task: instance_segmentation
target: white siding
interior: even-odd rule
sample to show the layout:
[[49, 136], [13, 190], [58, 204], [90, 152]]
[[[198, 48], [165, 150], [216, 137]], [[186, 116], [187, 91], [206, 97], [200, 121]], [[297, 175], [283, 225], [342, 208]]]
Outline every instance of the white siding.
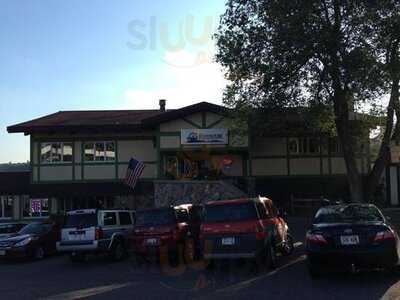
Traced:
[[100, 180], [115, 179], [116, 173], [115, 175], [116, 170], [114, 164], [113, 164], [109, 166], [102, 165], [96, 166], [85, 166], [84, 169], [84, 179], [87, 180]]
[[161, 136], [160, 139], [160, 148], [179, 148], [180, 146], [180, 137], [178, 136]]
[[286, 138], [265, 138], [259, 137], [254, 140], [251, 150], [253, 156], [270, 156], [274, 155], [281, 156], [286, 156], [287, 149], [286, 144]]
[[72, 180], [72, 166], [44, 166], [40, 168], [40, 181], [68, 181]]
[[154, 144], [152, 140], [137, 140], [133, 141], [118, 141], [118, 157], [120, 162], [127, 162], [133, 157], [141, 161], [156, 161], [156, 149], [154, 148]]
[[286, 159], [283, 159], [278, 158], [274, 159], [252, 159], [252, 175], [255, 176], [264, 176], [283, 175], [287, 175], [287, 163]]
[[293, 175], [320, 175], [320, 159], [318, 158], [299, 158], [297, 159], [290, 159], [290, 174]]

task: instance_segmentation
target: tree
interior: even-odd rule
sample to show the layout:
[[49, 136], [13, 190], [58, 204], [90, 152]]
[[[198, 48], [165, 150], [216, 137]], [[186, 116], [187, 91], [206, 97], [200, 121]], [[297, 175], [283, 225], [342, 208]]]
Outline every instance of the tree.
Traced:
[[332, 114], [337, 135], [341, 143], [347, 171], [347, 176], [352, 200], [360, 202], [364, 200], [364, 191], [363, 180], [356, 162], [358, 133], [354, 125], [354, 118], [358, 109], [375, 103], [384, 94], [391, 90], [391, 96], [387, 110], [386, 129], [377, 160], [367, 180], [369, 186], [376, 187], [386, 164], [389, 143], [392, 136], [393, 126], [393, 116], [398, 104], [398, 70], [393, 67], [393, 58], [398, 56], [398, 45], [395, 41], [395, 35], [400, 32], [398, 24], [393, 25], [393, 20], [400, 15], [397, 1], [391, 0], [379, 1], [341, 0], [228, 0], [226, 12], [222, 17], [217, 35], [217, 60], [225, 69], [230, 83], [226, 89], [224, 100], [226, 104], [232, 107], [279, 109], [293, 107], [322, 107]]

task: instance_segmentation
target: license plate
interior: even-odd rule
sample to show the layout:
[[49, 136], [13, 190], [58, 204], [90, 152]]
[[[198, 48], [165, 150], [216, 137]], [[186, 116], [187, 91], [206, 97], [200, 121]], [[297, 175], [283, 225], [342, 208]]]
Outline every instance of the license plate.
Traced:
[[342, 236], [340, 237], [342, 246], [343, 245], [358, 245], [359, 243], [359, 236], [357, 235], [352, 235], [348, 236]]
[[146, 239], [146, 244], [149, 245], [157, 245], [158, 243], [158, 239], [154, 238], [149, 238], [151, 239]]
[[222, 245], [234, 245], [235, 243], [235, 238], [233, 237], [229, 237], [227, 238], [222, 238]]
[[0, 250], [0, 256], [4, 256], [6, 253], [6, 251], [4, 250]]

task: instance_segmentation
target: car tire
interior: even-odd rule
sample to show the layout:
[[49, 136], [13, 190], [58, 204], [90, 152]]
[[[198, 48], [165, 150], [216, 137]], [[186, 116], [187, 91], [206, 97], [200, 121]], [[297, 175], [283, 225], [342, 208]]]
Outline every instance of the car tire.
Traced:
[[33, 255], [35, 260], [42, 260], [45, 256], [44, 248], [43, 247], [39, 245], [40, 246], [37, 246], [34, 250], [34, 251]]
[[286, 239], [286, 240], [282, 248], [282, 254], [285, 256], [291, 255], [293, 253], [294, 249], [294, 241], [292, 236], [288, 233]]
[[114, 245], [114, 246], [111, 253], [111, 258], [115, 261], [121, 261], [125, 256], [127, 251], [126, 250], [123, 243], [120, 241]]
[[268, 245], [266, 251], [266, 266], [270, 269], [275, 269], [277, 266], [277, 261], [276, 248], [273, 241], [271, 241]]

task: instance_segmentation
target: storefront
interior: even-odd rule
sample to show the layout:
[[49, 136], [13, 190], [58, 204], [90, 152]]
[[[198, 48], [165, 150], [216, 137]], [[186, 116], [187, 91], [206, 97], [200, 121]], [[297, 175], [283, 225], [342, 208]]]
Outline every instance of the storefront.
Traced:
[[[14, 218], [37, 218], [74, 209], [93, 207], [122, 207], [135, 208], [154, 205], [154, 198], [161, 199], [162, 195], [155, 195], [154, 184], [166, 180], [188, 182], [254, 179], [257, 193], [288, 199], [290, 195], [302, 192], [306, 181], [308, 192], [318, 195], [326, 192], [322, 187], [326, 184], [334, 186], [338, 193], [342, 190], [346, 171], [343, 155], [332, 138], [322, 136], [292, 135], [286, 131], [280, 135], [276, 132], [260, 134], [256, 128], [243, 128], [246, 134], [234, 134], [231, 128], [232, 121], [229, 110], [221, 106], [204, 102], [173, 110], [165, 110], [165, 101], [160, 100], [160, 109], [120, 111], [73, 111], [61, 112], [23, 123], [8, 127], [8, 133], [20, 132], [30, 136], [30, 173], [25, 175], [26, 186], [13, 194], [1, 193], [0, 216], [8, 218], [12, 206]], [[134, 191], [123, 184], [130, 158], [141, 161], [146, 166]], [[366, 173], [370, 166], [368, 137], [364, 149], [358, 158], [361, 173]]]

